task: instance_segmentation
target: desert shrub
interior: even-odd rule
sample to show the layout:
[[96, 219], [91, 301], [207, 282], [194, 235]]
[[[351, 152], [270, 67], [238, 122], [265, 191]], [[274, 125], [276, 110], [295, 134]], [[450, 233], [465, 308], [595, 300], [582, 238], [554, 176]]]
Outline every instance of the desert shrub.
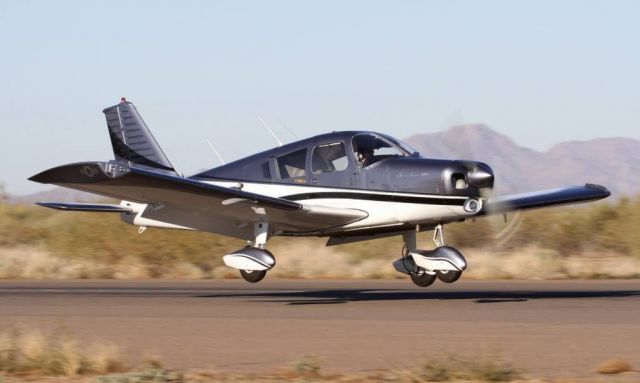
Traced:
[[472, 381], [495, 382], [507, 382], [519, 379], [523, 376], [521, 370], [515, 368], [509, 363], [502, 361], [498, 358], [462, 358], [454, 356], [449, 356], [444, 358], [428, 360], [407, 371], [399, 371], [398, 376], [400, 381], [422, 382], [441, 382], [465, 380]]
[[11, 328], [0, 331], [0, 371], [8, 374], [55, 375], [73, 376], [78, 375], [106, 373], [122, 370], [123, 366], [116, 346], [108, 342], [102, 341], [97, 341], [89, 345], [82, 345], [66, 331], [59, 329], [48, 331], [23, 328]]

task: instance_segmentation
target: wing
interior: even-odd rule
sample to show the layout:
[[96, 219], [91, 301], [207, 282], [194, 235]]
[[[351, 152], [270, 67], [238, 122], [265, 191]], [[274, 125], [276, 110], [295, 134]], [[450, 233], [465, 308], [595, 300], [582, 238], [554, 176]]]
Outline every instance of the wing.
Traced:
[[[228, 188], [129, 166], [121, 162], [98, 162], [76, 163], [50, 169], [31, 177], [32, 181], [57, 185], [145, 205], [141, 218], [171, 223], [171, 227], [180, 227], [208, 231], [241, 238], [251, 238], [253, 230], [251, 223], [258, 221], [260, 217], [264, 216], [277, 233], [300, 233], [320, 231], [350, 223], [365, 218], [367, 213], [359, 210], [305, 205], [282, 199], [243, 191], [238, 188]], [[115, 205], [101, 205], [83, 206], [79, 204], [59, 204], [43, 203], [42, 205], [59, 209], [93, 211], [116, 211]]]
[[514, 195], [507, 195], [489, 199], [484, 205], [482, 211], [477, 215], [482, 215], [501, 214], [517, 210], [523, 210], [568, 204], [592, 201], [602, 199], [608, 197], [611, 193], [603, 186], [591, 184], [586, 184], [583, 186], [578, 186], [547, 190]]

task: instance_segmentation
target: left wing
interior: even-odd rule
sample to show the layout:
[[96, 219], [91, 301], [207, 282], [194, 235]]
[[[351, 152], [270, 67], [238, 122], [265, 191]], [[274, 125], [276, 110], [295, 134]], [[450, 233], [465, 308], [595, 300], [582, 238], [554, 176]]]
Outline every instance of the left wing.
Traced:
[[611, 193], [603, 186], [592, 184], [586, 184], [583, 186], [578, 186], [547, 190], [513, 195], [509, 195], [491, 198], [485, 202], [483, 207], [478, 215], [504, 214], [511, 211], [532, 209], [560, 205], [578, 203], [598, 200], [608, 197]]
[[[243, 191], [239, 188], [228, 188], [129, 166], [119, 160], [112, 162], [91, 162], [70, 164], [50, 169], [31, 177], [30, 180], [42, 183], [48, 183], [136, 203], [143, 207], [143, 211], [138, 212], [131, 208], [142, 219], [169, 223], [173, 226], [206, 231], [242, 238], [251, 238], [253, 234], [253, 223], [264, 219], [279, 233], [303, 233], [320, 231], [348, 224], [367, 217], [367, 213], [362, 210], [302, 204], [284, 199]], [[106, 205], [94, 204], [90, 205], [55, 203], [39, 203], [44, 206], [60, 209], [82, 211], [109, 211], [126, 212], [127, 206], [119, 208], [114, 205]]]

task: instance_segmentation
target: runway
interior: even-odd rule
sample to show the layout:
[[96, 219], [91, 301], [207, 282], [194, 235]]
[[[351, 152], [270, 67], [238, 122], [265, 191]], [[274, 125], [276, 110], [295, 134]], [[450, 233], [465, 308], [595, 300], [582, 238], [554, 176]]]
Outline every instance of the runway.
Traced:
[[623, 358], [640, 368], [640, 281], [460, 281], [449, 286], [439, 282], [428, 288], [416, 288], [407, 280], [353, 280], [349, 281], [273, 280], [268, 279], [256, 285], [237, 280], [172, 281], [0, 281], [0, 326], [25, 325], [41, 327], [64, 326], [84, 340], [100, 338], [109, 340], [124, 348], [129, 357], [137, 361], [145, 355], [158, 355], [169, 367], [184, 369], [212, 369], [220, 371], [267, 371], [282, 367], [307, 355], [319, 355], [324, 371], [361, 371], [408, 366], [413, 362], [453, 353], [467, 358], [499, 356], [537, 377], [593, 377], [593, 370], [600, 362], [615, 357]]

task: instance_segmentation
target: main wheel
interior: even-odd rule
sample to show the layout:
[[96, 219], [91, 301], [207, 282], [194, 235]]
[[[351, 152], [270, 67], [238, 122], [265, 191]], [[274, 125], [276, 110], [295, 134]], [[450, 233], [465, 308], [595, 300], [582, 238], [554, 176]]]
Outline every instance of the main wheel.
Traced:
[[440, 271], [436, 271], [437, 278], [443, 282], [448, 283], [452, 283], [456, 281], [461, 277], [462, 273], [461, 271], [447, 270], [442, 270]]
[[434, 282], [436, 278], [436, 274], [429, 274], [422, 270], [417, 273], [411, 273], [410, 275], [412, 280], [414, 284], [420, 287], [426, 287], [430, 285]]
[[267, 270], [240, 270], [240, 273], [243, 279], [248, 282], [252, 283], [256, 283], [260, 281], [266, 276]]

